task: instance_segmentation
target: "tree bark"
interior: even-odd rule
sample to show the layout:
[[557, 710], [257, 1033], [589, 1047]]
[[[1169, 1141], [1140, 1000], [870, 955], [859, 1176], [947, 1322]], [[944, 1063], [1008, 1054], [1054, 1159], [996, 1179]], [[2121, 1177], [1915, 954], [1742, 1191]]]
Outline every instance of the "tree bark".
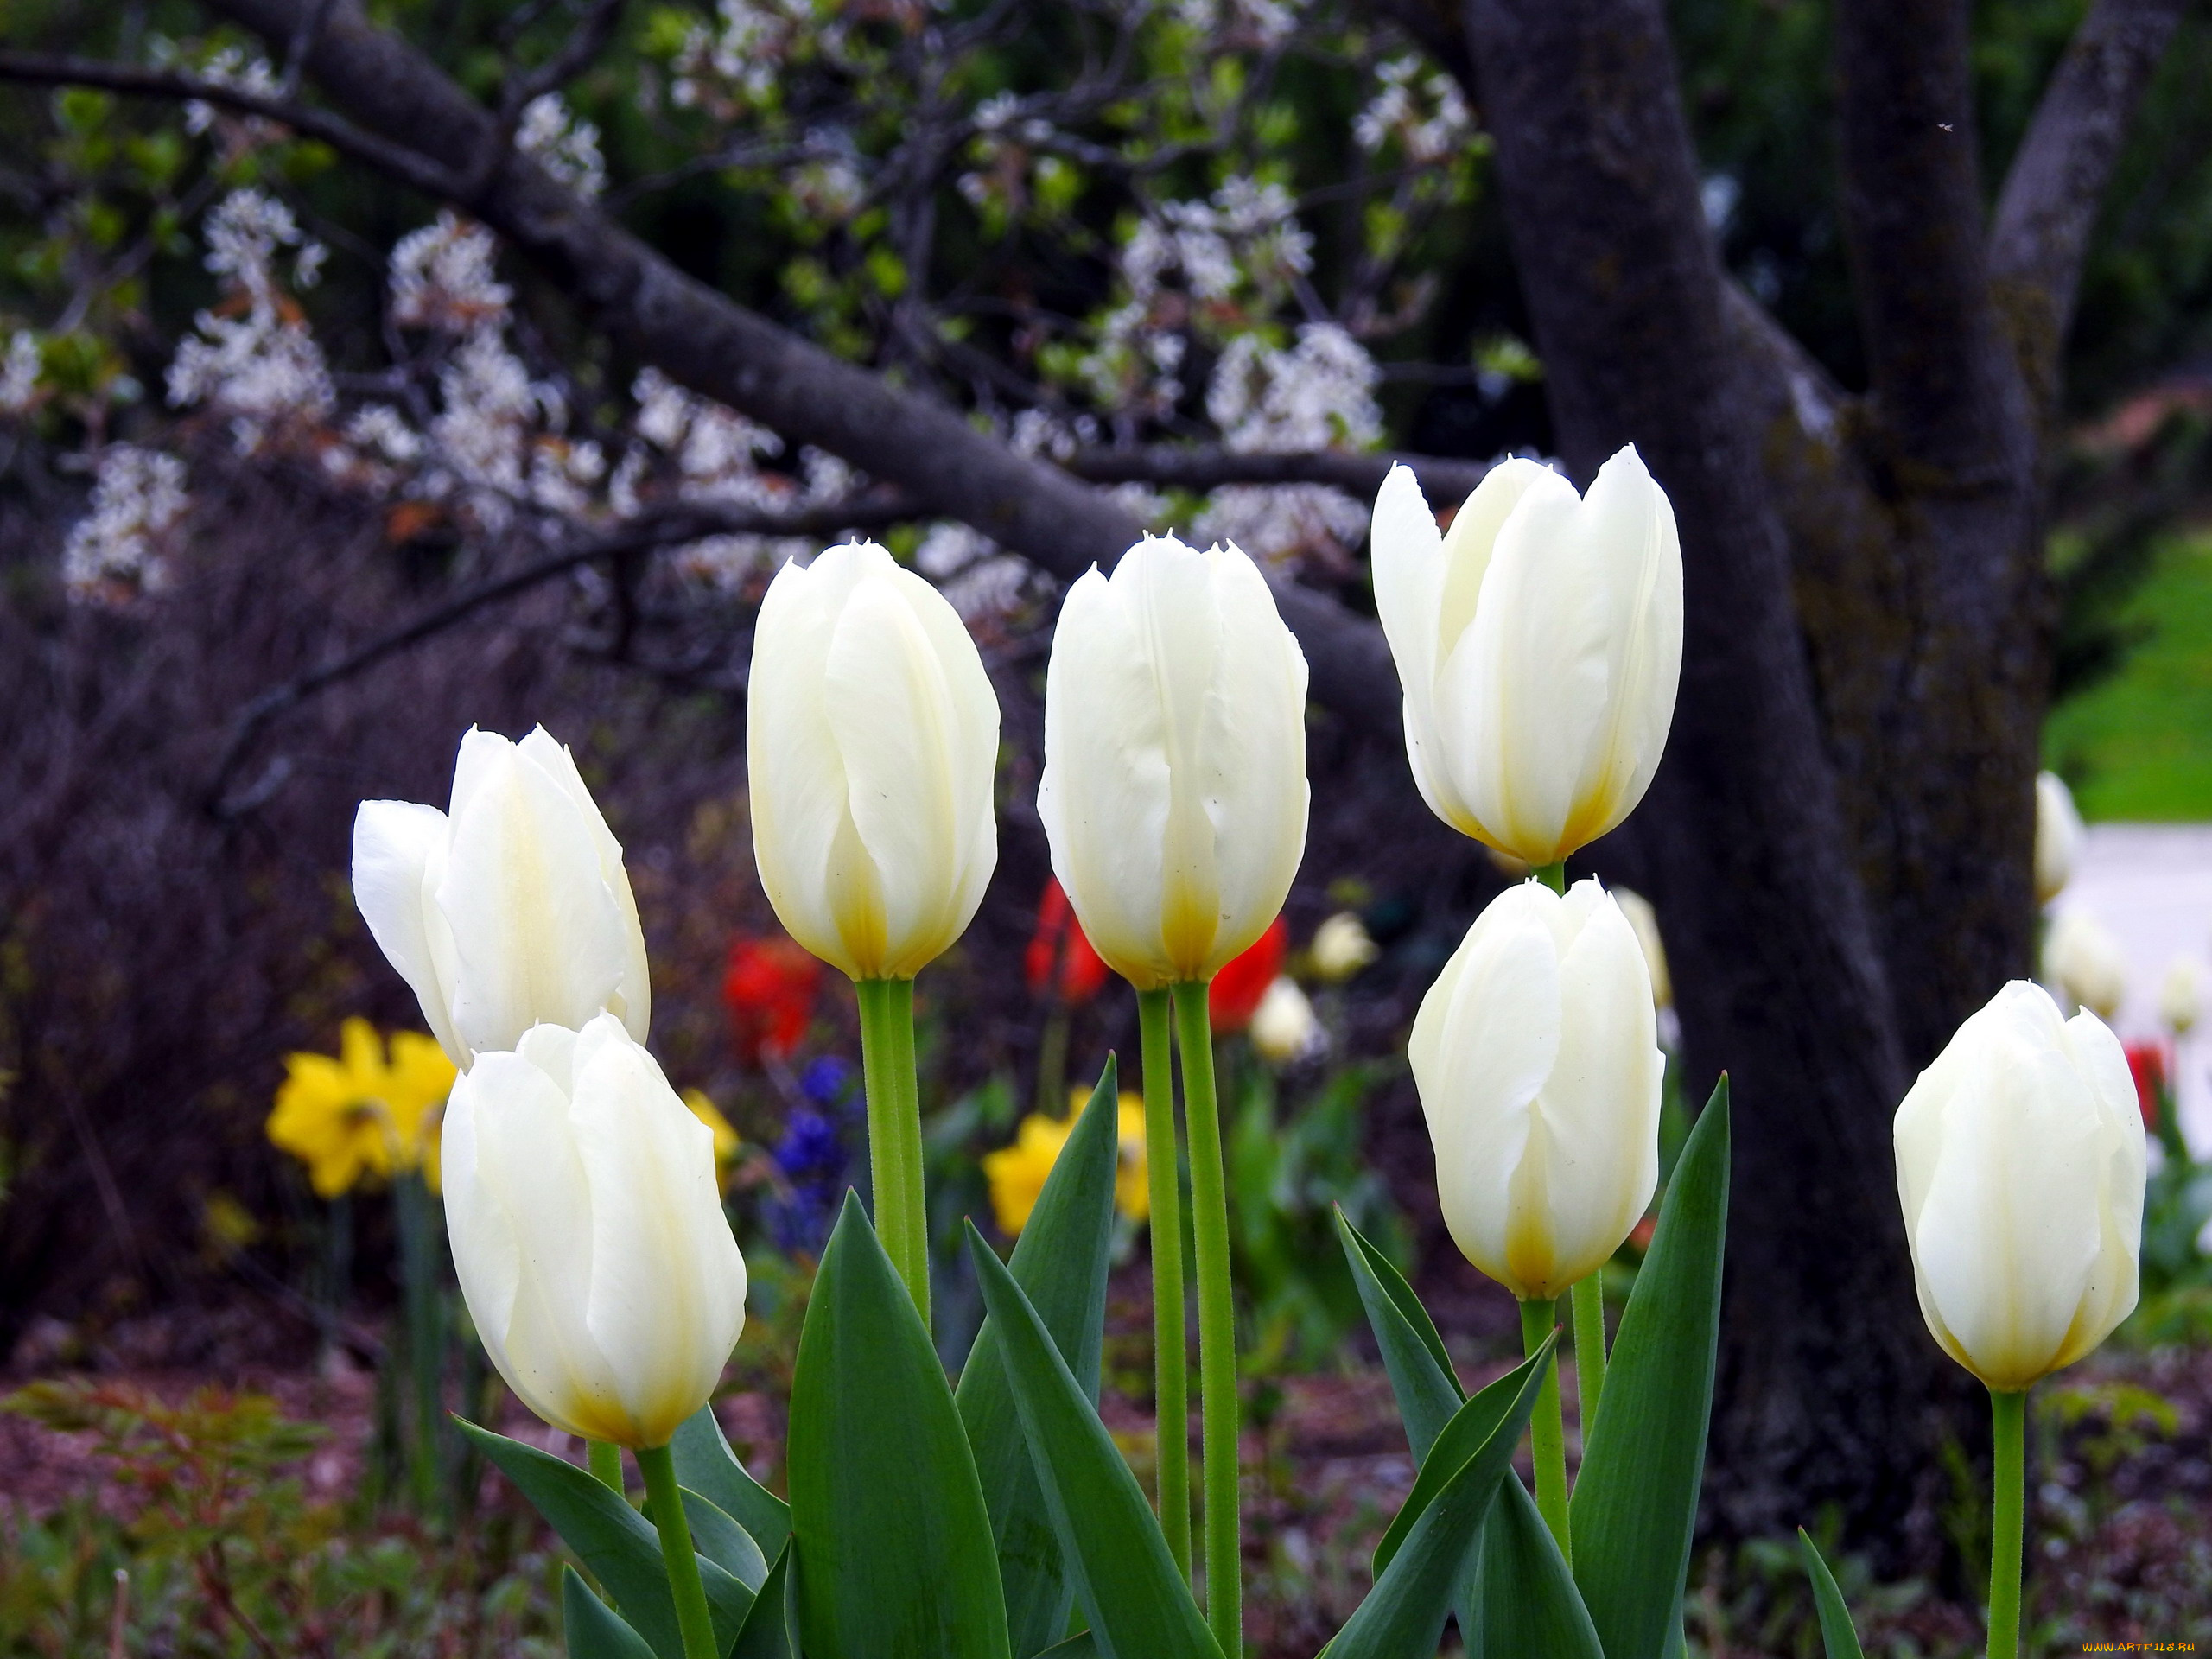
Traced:
[[1633, 441], [1675, 503], [1685, 551], [1685, 669], [1669, 753], [1638, 827], [1678, 971], [1690, 1074], [1701, 1090], [1723, 1065], [1731, 1072], [1738, 1124], [1723, 1344], [1709, 1502], [1725, 1530], [1767, 1535], [1808, 1519], [1827, 1502], [1866, 1521], [1910, 1509], [1928, 1474], [1933, 1424], [1899, 1421], [1899, 1405], [1927, 1397], [1943, 1363], [1920, 1328], [1891, 1169], [1888, 1118], [1909, 1077], [1887, 976], [1816, 710], [1814, 675], [1796, 619], [1789, 543], [1752, 416], [1763, 381], [1738, 346], [1732, 300], [1700, 210], [1699, 182], [1662, 10], [1653, 0], [1471, 0], [1467, 20], [1516, 264], [1528, 298], [1565, 458], [1586, 480], [1612, 450]]
[[1894, 1192], [1888, 1121], [1906, 1083], [2005, 979], [2030, 971], [2033, 775], [2048, 674], [2049, 603], [2040, 556], [2041, 438], [2088, 233], [2130, 114], [2177, 18], [2181, 0], [2101, 0], [2047, 92], [1986, 238], [1974, 141], [1967, 7], [1957, 0], [1842, 0], [1836, 23], [1844, 197], [1871, 392], [1851, 399], [1720, 269], [1704, 219], [1662, 14], [1655, 0], [1469, 0], [1476, 90], [1493, 131], [1507, 219], [1567, 458], [1585, 478], [1621, 442], [1636, 441], [1677, 505], [1686, 553], [1688, 630], [1682, 694], [1669, 755], [1637, 832], [1678, 959], [1692, 1076], [1734, 1073], [1738, 1150], [1709, 1518], [1734, 1535], [1775, 1534], [1836, 1502], [1859, 1536], [1896, 1557], [1900, 1516], [1931, 1516], [1938, 1435], [1981, 1436], [1967, 1385], [1921, 1329]]

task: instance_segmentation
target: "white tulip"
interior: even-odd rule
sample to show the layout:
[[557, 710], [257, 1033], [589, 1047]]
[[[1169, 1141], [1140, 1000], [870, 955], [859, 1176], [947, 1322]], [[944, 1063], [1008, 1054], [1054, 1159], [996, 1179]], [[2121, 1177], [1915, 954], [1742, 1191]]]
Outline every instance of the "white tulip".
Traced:
[[1141, 989], [1208, 979], [1255, 941], [1279, 912], [1303, 853], [1309, 794], [1305, 772], [1306, 661], [1257, 566], [1234, 545], [1200, 553], [1171, 537], [1149, 537], [1128, 552], [1109, 578], [1092, 569], [1069, 589], [1057, 627], [1046, 678], [1045, 763], [1037, 798], [1057, 875], [1099, 957]]
[[950, 602], [874, 543], [831, 547], [806, 566], [787, 563], [771, 583], [759, 612], [749, 681], [747, 741], [754, 851], [764, 888], [785, 929], [807, 950], [856, 979], [910, 979], [959, 938], [975, 913], [997, 857], [993, 783], [1001, 711], [975, 644]]
[[2037, 811], [2033, 874], [2037, 904], [2048, 905], [2068, 885], [2086, 831], [2067, 784], [2055, 773], [2044, 770], [2036, 779]]
[[1263, 993], [1247, 1032], [1254, 1049], [1262, 1058], [1276, 1065], [1287, 1065], [1313, 1054], [1325, 1040], [1311, 1001], [1294, 979], [1279, 976]]
[[2188, 1035], [2201, 1017], [2204, 995], [2204, 969], [2196, 958], [2177, 955], [2170, 961], [2161, 983], [2158, 1008], [2163, 1024], [2177, 1037]]
[[539, 726], [518, 743], [472, 728], [460, 744], [448, 814], [429, 805], [392, 801], [363, 802], [354, 826], [351, 879], [357, 904], [376, 942], [416, 994], [427, 1022], [450, 1058], [465, 1070], [479, 1051], [512, 1049], [524, 1032], [540, 1022], [580, 1027], [604, 1009], [614, 1013], [641, 1041], [648, 1030], [650, 988], [644, 940], [620, 850], [565, 748]]
[[2079, 909], [2064, 912], [2051, 921], [2044, 946], [2044, 975], [2075, 1006], [2089, 1009], [2107, 1021], [2113, 1017], [2126, 996], [2128, 967], [2124, 949], [2111, 931], [2093, 914]]
[[2091, 1352], [2135, 1306], [2146, 1161], [2146, 1140], [2127, 1063], [2117, 1038], [2090, 1013], [2066, 1020], [2042, 987], [2015, 981], [1964, 1023], [1941, 1056], [1920, 1077], [1898, 1109], [1893, 1128], [1899, 1190], [1923, 1318], [1943, 1350], [1995, 1391], [2018, 1391]]
[[1402, 680], [1408, 756], [1418, 786], [1434, 812], [1460, 831], [1536, 868], [1560, 861], [1619, 823], [1643, 796], [1661, 758], [1674, 710], [1682, 649], [1682, 564], [1672, 506], [1631, 446], [1608, 461], [1583, 499], [1565, 479], [1531, 461], [1510, 460], [1491, 469], [1442, 535], [1412, 471], [1394, 466], [1376, 498], [1372, 528], [1372, 577], [1378, 611]]
[[1646, 961], [1633, 927], [1596, 880], [1584, 879], [1560, 897], [1535, 880], [1506, 890], [1483, 912], [1421, 1002], [1408, 1046], [1409, 1059], [1434, 1147], [1443, 1218], [1460, 1249], [1476, 1267], [1524, 1300], [1552, 1300], [1605, 1264], [1643, 1217], [1657, 1183], [1657, 1134], [1663, 1065]]
[[1325, 981], [1335, 983], [1353, 976], [1375, 961], [1380, 951], [1358, 915], [1348, 911], [1334, 913], [1323, 921], [1316, 931], [1309, 950], [1314, 970]]
[[636, 1448], [661, 1447], [712, 1393], [743, 1324], [747, 1270], [719, 1198], [712, 1131], [676, 1095], [652, 1059], [612, 1016], [600, 1015], [577, 1032], [543, 1024], [524, 1034], [516, 1052], [486, 1052], [454, 1087], [442, 1122], [442, 1187], [456, 1274], [474, 1325], [498, 1372], [528, 1408], [550, 1425], [586, 1439]]

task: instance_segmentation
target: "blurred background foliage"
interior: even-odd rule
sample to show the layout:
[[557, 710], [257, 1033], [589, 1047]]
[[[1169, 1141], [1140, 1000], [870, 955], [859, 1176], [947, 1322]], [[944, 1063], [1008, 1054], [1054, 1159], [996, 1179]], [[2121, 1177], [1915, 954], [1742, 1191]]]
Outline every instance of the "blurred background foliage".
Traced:
[[[106, 93], [0, 88], [0, 1349], [18, 1373], [86, 1366], [113, 1373], [233, 1367], [240, 1352], [373, 1365], [405, 1288], [396, 1207], [380, 1188], [336, 1210], [269, 1150], [264, 1121], [289, 1053], [329, 1051], [359, 1014], [381, 1028], [417, 1022], [366, 940], [343, 879], [348, 823], [363, 796], [443, 800], [454, 739], [472, 721], [514, 734], [541, 720], [573, 747], [625, 848], [658, 979], [653, 1046], [677, 1085], [709, 1100], [739, 1139], [725, 1169], [753, 1268], [732, 1390], [780, 1399], [810, 1281], [811, 1261], [845, 1181], [864, 1178], [849, 1002], [735, 950], [772, 937], [752, 868], [741, 761], [741, 658], [766, 555], [641, 583], [634, 618], [596, 573], [477, 617], [290, 714], [235, 776], [221, 776], [238, 715], [285, 680], [372, 640], [461, 585], [514, 566], [571, 520], [594, 521], [603, 482], [579, 471], [576, 510], [532, 497], [497, 524], [465, 493], [362, 485], [334, 416], [309, 442], [253, 444], [215, 406], [174, 406], [166, 390], [181, 342], [239, 314], [237, 288], [207, 266], [211, 210], [245, 188], [290, 213], [300, 238], [268, 266], [327, 364], [334, 404], [388, 403], [427, 442], [447, 413], [461, 338], [395, 324], [389, 302], [394, 245], [432, 221], [425, 205], [323, 145]], [[924, 13], [910, 4], [637, 5], [565, 88], [544, 149], [685, 271], [853, 359], [880, 368], [1021, 439], [1020, 411], [1043, 410], [1024, 442], [1158, 438], [1485, 457], [1548, 451], [1542, 370], [1507, 252], [1479, 113], [1460, 104], [1411, 6], [1191, 0], [1117, 29], [1118, 9], [1088, 3], [1019, 8], [1020, 23], [913, 73]], [[2049, 551], [2058, 631], [2048, 753], [2093, 817], [2212, 819], [2212, 18], [2186, 18], [2132, 131], [2082, 284], [2069, 355]], [[1293, 961], [1319, 1009], [1312, 1052], [1265, 1060], [1236, 1039], [1225, 1096], [1238, 1233], [1234, 1242], [1263, 1446], [1371, 1429], [1312, 1427], [1306, 1380], [1356, 1368], [1357, 1304], [1331, 1236], [1332, 1205], [1423, 1276], [1422, 1291], [1477, 1367], [1513, 1342], [1511, 1308], [1467, 1287], [1437, 1214], [1402, 1039], [1421, 995], [1475, 910], [1505, 880], [1425, 816], [1377, 832], [1367, 804], [1404, 762], [1316, 718], [1313, 845], [1287, 914], [1301, 949], [1328, 915], [1354, 911], [1380, 947], [1341, 987]], [[129, 1627], [181, 1653], [257, 1651], [246, 1624], [287, 1633], [276, 1651], [538, 1652], [554, 1567], [520, 1518], [495, 1510], [464, 1527], [465, 1548], [370, 1480], [353, 1507], [262, 1479], [282, 1443], [258, 1407], [124, 1403], [256, 1475], [233, 1520], [245, 1552], [210, 1567], [204, 1529], [161, 1517], [208, 1469], [132, 1477], [143, 1507], [0, 1509], [0, 1651], [76, 1654], [106, 1638], [117, 1563], [138, 1574]], [[989, 550], [904, 524], [885, 534], [925, 566], [936, 536], [949, 582], [989, 602], [972, 618], [1007, 712], [1002, 862], [975, 929], [922, 986], [924, 1081], [938, 1236], [993, 1206], [983, 1158], [1049, 1109], [1048, 1074], [1086, 1078], [1109, 1048], [1135, 1057], [1135, 1008], [1119, 984], [1072, 1006], [1032, 982], [1025, 954], [1048, 869], [1033, 796], [1051, 592]], [[1831, 16], [1820, 0], [1678, 0], [1670, 9], [1707, 207], [1733, 275], [1847, 388], [1864, 385], [1832, 152]], [[2127, 1597], [2212, 1620], [2202, 1536], [2159, 1540], [2143, 1496], [2179, 1462], [2203, 1460], [2202, 1403], [2185, 1376], [2087, 1380], [2050, 1414], [2050, 1512], [2070, 1517], [2050, 1639]], [[648, 453], [671, 499], [709, 477], [640, 438], [639, 365], [590, 328], [556, 286], [499, 259], [501, 347], [524, 384], [517, 454]], [[61, 570], [100, 458], [124, 442], [178, 457], [190, 484], [171, 525], [181, 575], [156, 606], [73, 598]], [[1360, 512], [1172, 487], [1128, 498], [1150, 522], [1233, 534], [1365, 607]], [[1268, 1630], [1293, 1645], [1301, 1609], [1356, 1595], [1359, 1499], [1322, 1501], [1267, 1463], [1259, 1482]], [[178, 0], [87, 8], [46, 0], [10, 6], [8, 45], [250, 72], [245, 40]], [[553, 3], [394, 0], [374, 7], [473, 92], [495, 101], [508, 63], [550, 57], [576, 15]], [[2077, 0], [1986, 0], [1976, 11], [1984, 176], [1996, 180], [2083, 7]], [[1748, 1547], [1700, 1567], [1697, 1652], [1810, 1652], [1809, 1609], [1779, 1556]], [[2182, 1169], [2155, 1196], [2144, 1310], [2123, 1336], [2142, 1352], [2212, 1338]], [[1961, 1652], [1955, 1581], [1865, 1589], [1893, 1624], [1881, 1652]], [[16, 1412], [142, 1467], [143, 1432], [62, 1395], [17, 1395]], [[769, 450], [728, 464], [735, 483], [812, 499], [815, 462]], [[1141, 1406], [1151, 1373], [1140, 1319], [1110, 1338], [1109, 1377]], [[1272, 361], [1277, 415], [1233, 391], [1224, 363]], [[979, 1311], [957, 1277], [940, 1287], [947, 1347], [957, 1351]], [[1352, 351], [1296, 358], [1324, 326]], [[1149, 1431], [1117, 1424], [1141, 1469]], [[327, 250], [303, 281], [299, 241]]]

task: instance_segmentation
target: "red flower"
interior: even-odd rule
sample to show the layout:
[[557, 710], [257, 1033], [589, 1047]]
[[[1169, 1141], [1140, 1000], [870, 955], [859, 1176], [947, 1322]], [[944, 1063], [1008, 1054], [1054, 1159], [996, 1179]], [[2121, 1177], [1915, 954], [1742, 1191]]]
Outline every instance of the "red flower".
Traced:
[[1241, 1032], [1249, 1025], [1269, 985], [1280, 976], [1287, 949], [1288, 935], [1287, 921], [1280, 914], [1251, 947], [1225, 965], [1213, 980], [1209, 993], [1210, 1023], [1217, 1033]]
[[2162, 1098], [2166, 1079], [2166, 1065], [2164, 1043], [2157, 1040], [2146, 1040], [2126, 1046], [2125, 1052], [2137, 1091], [2139, 1109], [2147, 1129], [2155, 1135], [2159, 1128]]
[[785, 1058], [796, 1050], [807, 1032], [822, 965], [793, 941], [783, 937], [755, 938], [740, 936], [731, 942], [722, 989], [737, 1053], [748, 1065], [765, 1058]]
[[1025, 976], [1032, 992], [1040, 994], [1051, 988], [1068, 1005], [1087, 1002], [1101, 990], [1110, 970], [1090, 943], [1058, 880], [1050, 878], [1039, 904], [1036, 927], [1025, 955]]

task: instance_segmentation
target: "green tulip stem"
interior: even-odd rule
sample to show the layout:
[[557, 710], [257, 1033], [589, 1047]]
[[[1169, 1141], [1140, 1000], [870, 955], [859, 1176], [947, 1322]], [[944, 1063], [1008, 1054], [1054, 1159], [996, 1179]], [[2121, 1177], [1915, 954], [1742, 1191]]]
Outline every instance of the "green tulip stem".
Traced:
[[587, 1442], [589, 1471], [595, 1478], [619, 1495], [626, 1496], [621, 1459], [621, 1448], [613, 1443]]
[[414, 1170], [399, 1175], [392, 1188], [400, 1249], [406, 1359], [411, 1389], [412, 1432], [406, 1453], [417, 1512], [427, 1518], [437, 1516], [442, 1507], [442, 1465], [443, 1324], [440, 1293], [436, 1208], [422, 1173]]
[[1160, 988], [1138, 993], [1145, 1115], [1154, 1327], [1158, 1513], [1177, 1570], [1187, 1580], [1191, 1570], [1191, 1520], [1183, 1217], [1173, 1095], [1171, 992]]
[[[1563, 1427], [1557, 1364], [1548, 1366], [1531, 1420], [1530, 1431], [1538, 1508], [1566, 1559], [1572, 1564]], [[1522, 1300], [1519, 1304], [1525, 1354], [1533, 1356], [1553, 1333], [1556, 1324], [1557, 1301], [1554, 1300]]]
[[1226, 1192], [1206, 982], [1185, 981], [1173, 987], [1192, 1175], [1194, 1250], [1199, 1325], [1205, 1583], [1208, 1623], [1224, 1656], [1241, 1655], [1241, 1559], [1239, 1503], [1239, 1405]]
[[874, 979], [855, 982], [860, 1009], [874, 1221], [880, 1240], [912, 1297], [926, 1328], [930, 1319], [929, 1246], [913, 1033], [912, 980]]
[[2026, 1392], [1992, 1392], [1994, 1451], [1988, 1659], [2017, 1659], [2023, 1580], [2024, 1471], [2024, 1450]]
[[1534, 868], [1532, 874], [1554, 893], [1564, 894], [1567, 888], [1564, 859], [1549, 864]]
[[1598, 1410], [1606, 1374], [1605, 1326], [1601, 1268], [1574, 1285], [1572, 1293], [1574, 1352], [1580, 1432], [1586, 1448]]
[[634, 1453], [644, 1477], [652, 1512], [658, 1534], [681, 1633], [684, 1659], [721, 1659], [670, 1448], [638, 1449]]

